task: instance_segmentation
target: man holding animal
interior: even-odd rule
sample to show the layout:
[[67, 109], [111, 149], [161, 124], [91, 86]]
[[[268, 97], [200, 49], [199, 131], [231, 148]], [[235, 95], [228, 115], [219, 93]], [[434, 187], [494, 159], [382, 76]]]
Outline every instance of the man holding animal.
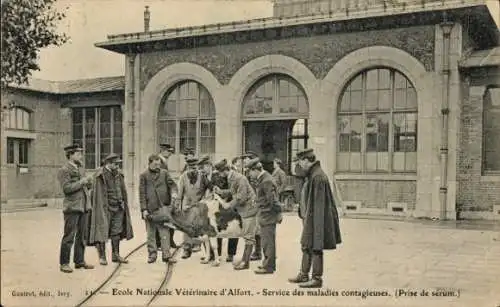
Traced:
[[258, 209], [255, 203], [255, 193], [248, 180], [244, 175], [232, 170], [226, 159], [223, 160], [214, 165], [215, 169], [228, 179], [229, 189], [227, 190], [223, 190], [216, 186], [214, 188], [214, 192], [220, 195], [224, 198], [228, 193], [232, 195], [232, 200], [229, 202], [224, 204], [224, 209], [235, 208], [242, 220], [242, 236], [245, 242], [245, 247], [242, 259], [234, 265], [234, 270], [240, 270], [249, 269], [250, 258], [255, 241], [256, 223], [256, 216]]
[[247, 162], [246, 166], [249, 176], [255, 181], [256, 193], [256, 202], [259, 209], [257, 216], [257, 222], [260, 228], [260, 236], [262, 240], [264, 259], [261, 266], [254, 272], [257, 274], [273, 274], [276, 269], [276, 225], [280, 220], [281, 208], [278, 199], [278, 189], [270, 173], [264, 170], [259, 158], [255, 158]]
[[172, 211], [173, 204], [176, 200], [178, 191], [176, 183], [172, 179], [167, 171], [161, 168], [161, 159], [158, 155], [154, 154], [148, 157], [149, 167], [140, 175], [139, 190], [139, 195], [142, 218], [145, 220], [147, 235], [148, 263], [154, 263], [157, 259], [156, 232], [158, 231], [160, 235], [162, 252], [162, 259], [164, 262], [175, 263], [175, 259], [171, 257], [170, 248], [170, 237], [169, 228], [162, 223], [153, 222], [154, 216], [162, 215]]

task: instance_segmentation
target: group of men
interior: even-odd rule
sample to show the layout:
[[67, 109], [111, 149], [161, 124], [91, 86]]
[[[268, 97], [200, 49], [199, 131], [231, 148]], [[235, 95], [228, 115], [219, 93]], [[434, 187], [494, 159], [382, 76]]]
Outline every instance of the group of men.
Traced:
[[[263, 260], [255, 274], [273, 274], [276, 270], [276, 227], [282, 220], [278, 186], [272, 175], [263, 169], [262, 163], [255, 153], [249, 152], [234, 159], [230, 163], [225, 159], [213, 164], [208, 156], [197, 159], [189, 148], [185, 153], [186, 166], [177, 183], [171, 177], [168, 170], [168, 159], [175, 150], [168, 144], [161, 144], [160, 153], [148, 156], [148, 167], [139, 177], [139, 198], [142, 217], [145, 221], [147, 234], [148, 264], [156, 261], [159, 249], [162, 253], [162, 261], [175, 264], [170, 248], [176, 245], [173, 239], [174, 231], [164, 224], [154, 222], [154, 215], [171, 214], [174, 209], [182, 211], [186, 216], [195, 218], [200, 201], [209, 193], [216, 193], [226, 200], [225, 206], [236, 211], [241, 218], [244, 247], [242, 259], [234, 263], [234, 270], [249, 270], [251, 260]], [[105, 242], [111, 240], [113, 262], [128, 263], [119, 253], [120, 240], [133, 238], [133, 234], [124, 180], [119, 167], [120, 159], [118, 155], [112, 154], [105, 158], [102, 166], [95, 174], [85, 176], [82, 166], [82, 148], [76, 144], [65, 148], [68, 163], [61, 168], [58, 175], [64, 194], [64, 235], [61, 243], [60, 270], [67, 273], [72, 272], [69, 262], [71, 248], [74, 242], [74, 258], [75, 268], [90, 269], [94, 267], [84, 261], [85, 245], [96, 246], [101, 265], [107, 265]], [[307, 288], [322, 287], [323, 261], [323, 249], [334, 249], [341, 241], [336, 205], [339, 201], [337, 190], [333, 190], [312, 149], [308, 149], [298, 153], [295, 159], [302, 170], [304, 182], [301, 189], [299, 204], [299, 217], [304, 221], [301, 242], [303, 255], [300, 273], [289, 281]], [[182, 259], [189, 258], [199, 245], [195, 240], [184, 233]], [[228, 239], [228, 262], [232, 262], [237, 249], [238, 238]], [[220, 254], [222, 243], [220, 238], [217, 248]], [[312, 278], [308, 277], [312, 265]], [[213, 259], [201, 259], [205, 263]]]

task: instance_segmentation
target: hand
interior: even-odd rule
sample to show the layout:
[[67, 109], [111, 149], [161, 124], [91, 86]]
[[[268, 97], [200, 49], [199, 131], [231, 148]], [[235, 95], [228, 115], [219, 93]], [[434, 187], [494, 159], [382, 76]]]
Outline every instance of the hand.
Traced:
[[148, 211], [147, 210], [143, 210], [145, 211], [142, 211], [142, 217], [145, 221], [149, 215]]

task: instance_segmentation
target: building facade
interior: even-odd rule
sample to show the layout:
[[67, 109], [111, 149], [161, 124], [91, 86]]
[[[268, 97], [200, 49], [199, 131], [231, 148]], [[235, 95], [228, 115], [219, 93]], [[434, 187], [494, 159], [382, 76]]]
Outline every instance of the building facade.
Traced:
[[[124, 154], [127, 160], [128, 185], [135, 191], [137, 175], [146, 165], [147, 154], [157, 151], [160, 140], [174, 143], [179, 153], [186, 146], [195, 147], [198, 154], [211, 154], [216, 159], [233, 157], [246, 150], [256, 151], [267, 162], [278, 156], [290, 168], [292, 154], [303, 147], [313, 147], [329, 176], [335, 176], [343, 193], [346, 211], [446, 218], [451, 219], [472, 217], [497, 218], [500, 195], [497, 161], [500, 157], [498, 142], [498, 115], [484, 116], [484, 108], [495, 109], [498, 104], [499, 69], [498, 46], [498, 21], [484, 1], [412, 1], [390, 6], [373, 1], [328, 1], [340, 5], [310, 14], [305, 8], [301, 15], [285, 9], [290, 3], [276, 2], [274, 18], [109, 36], [99, 47], [124, 54], [126, 59]], [[488, 59], [474, 65], [473, 58], [489, 53]], [[326, 1], [313, 1], [316, 7]]]
[[86, 80], [55, 82], [40, 80], [31, 80], [28, 85], [12, 87], [2, 92], [1, 159], [1, 203], [11, 202], [13, 207], [17, 205], [30, 205], [41, 202], [50, 203], [63, 196], [57, 178], [57, 171], [65, 163], [66, 158], [62, 149], [73, 141], [81, 143], [85, 150], [85, 167], [90, 171], [95, 170], [100, 159], [111, 152], [121, 153], [122, 131], [121, 109], [124, 102], [124, 77], [111, 77]]

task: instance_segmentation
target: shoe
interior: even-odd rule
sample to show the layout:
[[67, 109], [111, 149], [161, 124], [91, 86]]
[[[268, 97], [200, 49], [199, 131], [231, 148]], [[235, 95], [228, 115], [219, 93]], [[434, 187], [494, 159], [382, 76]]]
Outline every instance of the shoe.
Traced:
[[89, 264], [83, 263], [79, 264], [75, 264], [75, 268], [78, 269], [82, 269], [80, 268], [87, 269], [94, 269], [94, 266]]
[[249, 269], [250, 255], [252, 251], [253, 246], [251, 245], [245, 245], [245, 247], [243, 255], [242, 260], [238, 262], [238, 263], [234, 265], [234, 270], [242, 270]]
[[192, 252], [195, 253], [201, 251], [201, 247], [197, 245], [195, 245], [194, 247], [193, 245]]
[[234, 255], [228, 255], [226, 259], [226, 262], [230, 263], [233, 262], [234, 258]]
[[150, 264], [156, 262], [157, 256], [155, 255], [149, 255], [147, 262], [148, 263]]
[[310, 281], [308, 275], [301, 273], [299, 273], [296, 277], [290, 278], [287, 280], [291, 283], [302, 283]]
[[321, 288], [322, 286], [322, 279], [318, 278], [312, 278], [312, 279], [306, 282], [299, 284], [299, 287], [302, 288]]
[[253, 261], [257, 261], [262, 259], [262, 255], [260, 253], [256, 252], [255, 252], [251, 255], [250, 260]]
[[73, 269], [67, 264], [62, 264], [64, 265], [60, 265], [60, 271], [66, 273], [72, 273], [73, 271]]
[[166, 263], [173, 264], [177, 263], [177, 260], [175, 258], [169, 257], [165, 257], [167, 258], [162, 258], [162, 261]]
[[256, 274], [273, 274], [274, 272], [274, 270], [269, 270], [262, 267], [261, 267], [253, 272]]
[[100, 265], [104, 265], [102, 266], [108, 265], [108, 263], [106, 259], [104, 258], [100, 258], [99, 261]]
[[184, 251], [181, 257], [182, 259], [186, 259], [190, 257], [191, 255], [191, 251], [187, 250], [184, 250]]
[[112, 258], [112, 262], [117, 263], [128, 263], [128, 260], [125, 259], [118, 255], [113, 255]]

